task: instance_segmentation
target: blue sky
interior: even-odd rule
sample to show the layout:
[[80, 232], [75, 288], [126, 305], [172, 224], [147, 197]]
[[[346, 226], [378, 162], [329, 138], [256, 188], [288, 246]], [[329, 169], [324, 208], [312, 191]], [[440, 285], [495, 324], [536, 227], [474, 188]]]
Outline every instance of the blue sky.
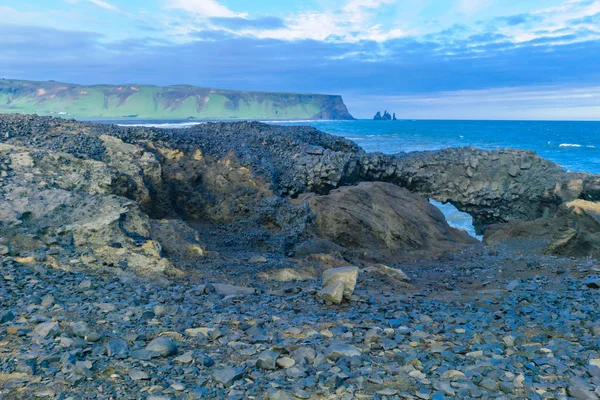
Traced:
[[51, 79], [79, 83], [111, 83], [186, 84], [233, 89], [312, 92], [342, 94], [352, 113], [358, 117], [371, 117], [378, 108], [394, 111], [403, 118], [518, 119], [600, 119], [600, 0], [256, 0], [3, 0], [0, 6], [0, 77], [45, 80]]

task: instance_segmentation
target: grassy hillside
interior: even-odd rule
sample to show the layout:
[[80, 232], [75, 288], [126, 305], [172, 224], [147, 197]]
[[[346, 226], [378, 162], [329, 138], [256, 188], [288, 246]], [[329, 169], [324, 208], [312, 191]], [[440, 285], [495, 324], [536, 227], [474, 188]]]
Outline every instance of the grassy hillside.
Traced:
[[279, 120], [302, 119], [352, 119], [340, 96], [328, 95], [237, 91], [203, 88], [185, 85], [162, 87], [147, 85], [93, 85], [89, 86], [63, 83], [52, 81], [41, 82], [0, 79], [0, 113], [26, 113], [81, 118], [93, 118], [196, 119], [234, 119]]

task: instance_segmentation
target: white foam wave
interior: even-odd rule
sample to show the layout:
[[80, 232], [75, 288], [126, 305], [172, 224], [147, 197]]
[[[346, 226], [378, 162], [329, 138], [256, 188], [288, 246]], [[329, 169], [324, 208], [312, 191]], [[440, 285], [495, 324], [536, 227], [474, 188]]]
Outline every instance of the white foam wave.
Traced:
[[278, 124], [287, 123], [285, 124], [294, 123], [301, 123], [330, 122], [338, 122], [340, 121], [332, 120], [258, 120], [258, 122], [260, 122], [270, 124]]
[[562, 143], [564, 144], [560, 144], [559, 147], [582, 147], [582, 145], [580, 144]]
[[206, 122], [187, 122], [185, 123], [158, 123], [154, 124], [150, 123], [132, 124], [116, 124], [124, 127], [151, 127], [155, 128], [174, 129], [181, 129], [203, 124], [206, 124]]

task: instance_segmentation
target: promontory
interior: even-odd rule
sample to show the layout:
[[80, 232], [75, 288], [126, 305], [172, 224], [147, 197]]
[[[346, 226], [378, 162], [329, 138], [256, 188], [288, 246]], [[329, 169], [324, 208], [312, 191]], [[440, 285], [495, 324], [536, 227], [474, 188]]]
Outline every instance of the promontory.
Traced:
[[47, 81], [43, 82], [0, 79], [0, 113], [24, 113], [84, 119], [118, 119], [131, 118], [154, 119], [243, 120], [341, 120], [354, 119], [339, 95], [245, 91], [227, 90], [180, 85], [162, 87], [149, 85], [128, 84], [118, 85], [84, 85]]

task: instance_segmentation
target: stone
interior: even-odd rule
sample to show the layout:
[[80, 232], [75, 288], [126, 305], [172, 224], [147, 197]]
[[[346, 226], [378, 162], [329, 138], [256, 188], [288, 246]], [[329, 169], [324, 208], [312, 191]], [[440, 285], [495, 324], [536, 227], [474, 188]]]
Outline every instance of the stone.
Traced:
[[270, 279], [280, 282], [287, 282], [304, 280], [305, 278], [298, 272], [290, 268], [285, 268], [280, 270], [270, 275]]
[[254, 288], [239, 286], [228, 284], [212, 284], [218, 294], [228, 297], [245, 296], [250, 295], [256, 293]]
[[101, 336], [100, 334], [91, 329], [91, 327], [85, 322], [80, 321], [70, 324], [70, 329], [74, 335], [87, 341], [92, 342], [96, 342], [100, 340]]
[[179, 392], [181, 392], [185, 390], [186, 388], [186, 386], [180, 383], [172, 383], [170, 387], [175, 390]]
[[78, 285], [78, 289], [81, 291], [86, 291], [91, 289], [92, 288], [92, 284], [91, 280], [84, 280]]
[[327, 348], [325, 353], [327, 358], [335, 361], [341, 357], [362, 357], [363, 354], [361, 350], [356, 347], [349, 345], [332, 345]]
[[318, 293], [318, 297], [322, 298], [323, 300], [328, 301], [335, 304], [341, 304], [343, 300], [344, 296], [344, 283], [339, 281], [337, 282], [333, 282], [322, 288]]
[[177, 346], [170, 338], [163, 336], [164, 337], [159, 337], [153, 340], [146, 346], [146, 350], [157, 353], [161, 356], [165, 357], [170, 356], [177, 354]]
[[287, 369], [292, 367], [296, 364], [295, 360], [289, 357], [279, 357], [276, 362], [277, 366], [278, 366], [283, 369]]
[[8, 310], [6, 311], [0, 311], [0, 324], [3, 324], [14, 320], [16, 317], [12, 310]]
[[312, 364], [315, 360], [317, 356], [315, 350], [309, 347], [304, 346], [296, 349], [292, 354], [293, 360], [298, 364]]
[[376, 392], [378, 395], [385, 396], [394, 396], [398, 394], [398, 390], [390, 388], [386, 388], [384, 389], [379, 390]]
[[467, 377], [466, 376], [463, 372], [456, 370], [447, 370], [449, 371], [445, 371], [442, 375], [442, 378], [451, 379], [464, 379]]
[[366, 269], [366, 271], [373, 272], [392, 278], [399, 281], [410, 281], [410, 278], [400, 269], [396, 268], [392, 268], [383, 264], [376, 264]]
[[266, 263], [268, 262], [267, 258], [263, 256], [258, 255], [256, 256], [252, 256], [254, 257], [250, 258], [249, 263], [254, 264], [261, 264]]
[[54, 296], [50, 294], [48, 294], [42, 298], [41, 306], [45, 308], [51, 307], [54, 304], [55, 300]]
[[241, 368], [228, 367], [226, 368], [214, 370], [212, 375], [214, 380], [219, 383], [226, 387], [230, 387], [238, 380], [242, 379], [247, 372]]
[[588, 287], [594, 289], [600, 289], [600, 277], [591, 277], [584, 280], [583, 284]]
[[134, 381], [145, 380], [149, 380], [150, 378], [148, 374], [142, 371], [138, 370], [131, 370], [129, 373], [130, 378]]
[[56, 337], [60, 335], [62, 331], [58, 323], [56, 322], [44, 322], [46, 323], [41, 323], [36, 326], [33, 331], [33, 334], [38, 337], [45, 339], [48, 338], [52, 338]]
[[479, 386], [487, 390], [492, 392], [496, 392], [498, 389], [498, 383], [495, 381], [489, 378], [484, 378], [479, 384]]
[[188, 364], [192, 362], [193, 360], [193, 352], [191, 351], [189, 351], [175, 358], [174, 361], [177, 362], [184, 364]]
[[112, 340], [107, 342], [106, 344], [107, 356], [112, 357], [119, 359], [126, 359], [129, 355], [129, 350], [127, 344], [124, 340], [118, 339], [120, 340]]
[[294, 400], [294, 396], [293, 396], [282, 390], [277, 390], [277, 391], [270, 393], [269, 392], [268, 399], [271, 400]]
[[209, 337], [210, 332], [214, 331], [214, 328], [202, 327], [198, 327], [200, 328], [193, 328], [185, 329], [185, 333], [189, 336], [194, 337], [200, 337], [198, 336]]
[[279, 357], [279, 353], [275, 352], [271, 350], [264, 350], [258, 357], [256, 364], [258, 368], [266, 370], [272, 370], [276, 369], [276, 362]]
[[329, 269], [323, 272], [322, 280], [324, 288], [328, 286], [333, 283], [341, 282], [343, 285], [343, 296], [349, 299], [354, 292], [358, 276], [358, 267], [341, 267], [339, 268], [335, 268]]
[[599, 397], [594, 392], [591, 386], [581, 379], [576, 378], [572, 378], [569, 382], [567, 387], [567, 391], [568, 395], [575, 399], [580, 400], [597, 400]]

